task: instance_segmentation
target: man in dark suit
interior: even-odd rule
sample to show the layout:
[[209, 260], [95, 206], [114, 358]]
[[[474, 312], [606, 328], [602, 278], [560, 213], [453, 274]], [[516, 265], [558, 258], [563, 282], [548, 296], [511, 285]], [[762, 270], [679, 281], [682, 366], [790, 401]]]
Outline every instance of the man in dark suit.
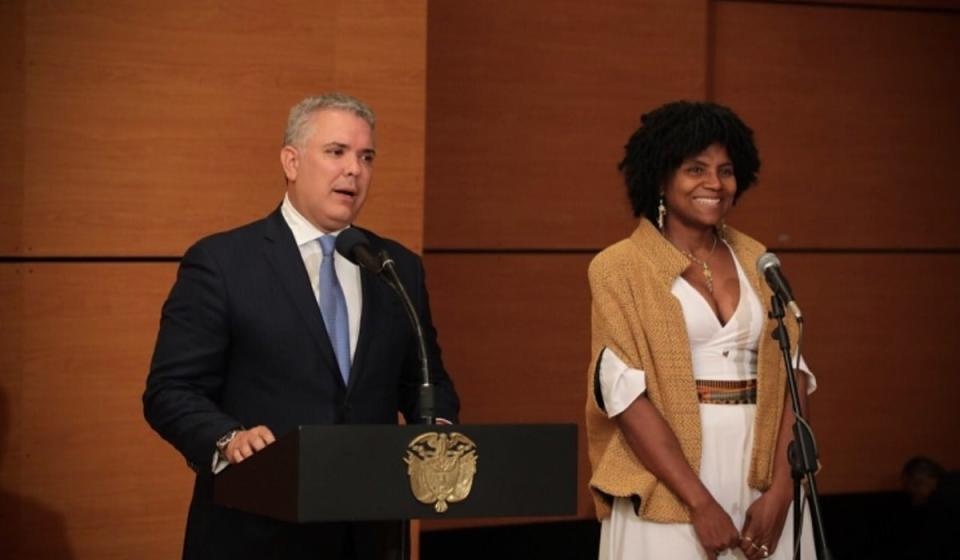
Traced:
[[[362, 523], [290, 524], [212, 504], [212, 475], [251, 456], [301, 424], [394, 424], [399, 410], [409, 422], [416, 421], [420, 369], [416, 339], [402, 306], [388, 286], [331, 250], [335, 236], [350, 226], [365, 202], [373, 170], [375, 118], [371, 110], [359, 100], [339, 93], [306, 98], [291, 110], [280, 155], [288, 189], [281, 207], [262, 220], [200, 240], [184, 254], [176, 281], [163, 308], [159, 333], [143, 400], [145, 416], [152, 427], [181, 453], [197, 474], [186, 532], [183, 558], [298, 558], [365, 559], [399, 558], [404, 541], [399, 523]], [[385, 250], [391, 255], [423, 323], [431, 374], [436, 387], [436, 417], [456, 422], [459, 401], [443, 365], [431, 320], [421, 259], [396, 242], [365, 231], [374, 253]]]

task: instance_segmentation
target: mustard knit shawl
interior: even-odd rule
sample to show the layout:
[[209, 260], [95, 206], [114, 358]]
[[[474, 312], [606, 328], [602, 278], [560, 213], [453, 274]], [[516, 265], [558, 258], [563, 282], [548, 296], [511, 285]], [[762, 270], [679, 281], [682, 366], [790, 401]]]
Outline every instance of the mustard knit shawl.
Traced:
[[[634, 455], [615, 422], [600, 409], [594, 397], [596, 362], [604, 348], [609, 348], [630, 367], [644, 370], [646, 380], [646, 396], [662, 415], [677, 437], [684, 455], [695, 472], [699, 472], [701, 453], [701, 422], [687, 334], [680, 303], [670, 292], [673, 282], [690, 264], [690, 260], [664, 238], [651, 222], [643, 218], [632, 235], [600, 252], [591, 262], [588, 273], [592, 296], [592, 363], [589, 368], [586, 410], [586, 426], [592, 474], [590, 485], [598, 518], [608, 518], [613, 497], [639, 497], [639, 514], [643, 519], [659, 522], [690, 522], [689, 512], [674, 494], [654, 477]], [[764, 490], [770, 486], [773, 473], [773, 459], [784, 403], [786, 379], [779, 346], [770, 336], [776, 321], [768, 319], [760, 339], [758, 353], [758, 395], [751, 465], [748, 482], [753, 489]], [[765, 249], [760, 243], [727, 226], [725, 237], [764, 307], [769, 307], [771, 292], [756, 272], [754, 264]], [[790, 329], [791, 342], [796, 343], [796, 330]]]

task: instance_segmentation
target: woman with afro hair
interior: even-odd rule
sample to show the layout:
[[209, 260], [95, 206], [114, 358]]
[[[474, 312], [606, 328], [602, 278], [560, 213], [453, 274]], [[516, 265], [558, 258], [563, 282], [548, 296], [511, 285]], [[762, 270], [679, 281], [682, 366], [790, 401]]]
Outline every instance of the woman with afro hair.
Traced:
[[[766, 315], [771, 293], [753, 266], [765, 249], [759, 242], [724, 224], [724, 219], [743, 194], [755, 184], [760, 163], [752, 132], [733, 111], [715, 103], [670, 102], [642, 116], [640, 128], [629, 138], [620, 167], [638, 224], [631, 236], [605, 249], [590, 263], [589, 276], [592, 298], [592, 348], [586, 416], [592, 474], [590, 486], [602, 525], [600, 559], [788, 559], [793, 557], [792, 481], [786, 452], [794, 420], [786, 389], [786, 375], [778, 345], [770, 336], [773, 323]], [[802, 360], [798, 380], [803, 403], [816, 384]], [[809, 516], [805, 515], [801, 543], [804, 557], [814, 558]]]

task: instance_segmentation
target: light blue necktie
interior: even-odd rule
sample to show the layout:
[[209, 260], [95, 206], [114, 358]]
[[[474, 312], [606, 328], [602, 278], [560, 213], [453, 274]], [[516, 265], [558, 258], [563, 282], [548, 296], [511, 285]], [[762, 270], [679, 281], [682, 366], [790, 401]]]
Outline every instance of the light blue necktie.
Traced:
[[350, 347], [348, 314], [345, 297], [336, 273], [334, 262], [334, 248], [336, 237], [332, 235], [325, 235], [319, 238], [323, 255], [320, 271], [319, 288], [320, 307], [324, 322], [335, 353], [340, 372], [345, 384], [348, 382], [350, 371]]

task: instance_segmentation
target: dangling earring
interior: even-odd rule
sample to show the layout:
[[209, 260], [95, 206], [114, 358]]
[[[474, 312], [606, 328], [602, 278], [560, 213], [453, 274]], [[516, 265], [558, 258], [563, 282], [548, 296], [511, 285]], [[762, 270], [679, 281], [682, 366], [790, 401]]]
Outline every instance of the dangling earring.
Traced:
[[727, 240], [726, 231], [726, 226], [725, 222], [721, 219], [716, 229], [716, 233], [721, 240], [725, 241]]
[[664, 202], [663, 194], [661, 193], [659, 198], [658, 213], [658, 217], [657, 222], [658, 228], [662, 233], [664, 226], [664, 218], [667, 212], [665, 207]]

